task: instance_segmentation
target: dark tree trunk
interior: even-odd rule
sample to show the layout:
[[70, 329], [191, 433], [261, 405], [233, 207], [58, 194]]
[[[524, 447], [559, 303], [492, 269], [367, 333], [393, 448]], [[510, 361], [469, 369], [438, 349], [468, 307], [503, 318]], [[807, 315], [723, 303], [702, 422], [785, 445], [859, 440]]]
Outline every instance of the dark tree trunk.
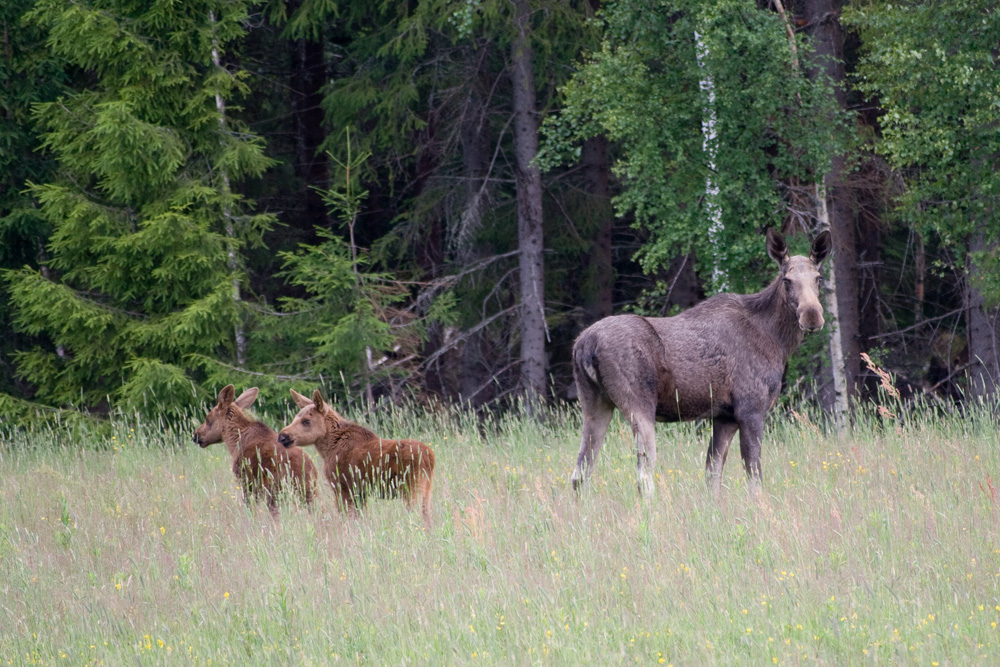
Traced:
[[[869, 343], [879, 332], [879, 300], [882, 235], [881, 230], [875, 221], [868, 219], [861, 222], [858, 227], [858, 257], [860, 262], [858, 266], [859, 284], [859, 350], [869, 350]], [[877, 391], [878, 378], [870, 374], [864, 383], [859, 383], [859, 388], [867, 397]]]
[[536, 107], [536, 94], [532, 68], [533, 54], [531, 45], [530, 4], [527, 0], [514, 0], [514, 38], [511, 49], [511, 77], [513, 88], [515, 175], [517, 195], [519, 263], [520, 278], [521, 366], [521, 387], [529, 400], [545, 396], [546, 382], [546, 325], [544, 313], [544, 279], [542, 209], [542, 188], [540, 168], [532, 162], [538, 152], [539, 140], [539, 122]]
[[482, 59], [482, 51], [478, 49], [463, 51], [467, 66], [465, 86], [467, 93], [459, 122], [459, 134], [462, 152], [462, 177], [465, 184], [462, 208], [457, 225], [452, 234], [452, 245], [459, 265], [475, 260], [473, 241], [482, 224], [482, 220], [490, 197], [489, 179], [490, 145], [486, 109], [481, 88], [481, 74], [478, 67]]
[[583, 296], [588, 325], [612, 314], [612, 289], [613, 285], [612, 246], [613, 213], [610, 201], [609, 178], [609, 166], [607, 154], [607, 140], [602, 135], [588, 139], [584, 142], [581, 156], [588, 198], [586, 210], [592, 224], [586, 227], [592, 231], [593, 242], [587, 262], [587, 273]]
[[[859, 279], [857, 265], [857, 244], [854, 218], [849, 191], [844, 179], [844, 155], [835, 155], [827, 179], [828, 206], [834, 251], [832, 259], [836, 285], [836, 296], [839, 313], [839, 329], [844, 360], [844, 372], [848, 397], [853, 398], [856, 394], [860, 370], [859, 319]], [[834, 93], [838, 107], [846, 110], [845, 71], [843, 60], [844, 35], [839, 20], [842, 0], [804, 0], [800, 6], [814, 49], [812, 66], [814, 72], [825, 74], [835, 86]]]
[[323, 125], [324, 115], [321, 105], [325, 71], [322, 42], [301, 38], [291, 44], [294, 50], [293, 69], [294, 104], [296, 136], [295, 173], [305, 184], [303, 194], [303, 217], [300, 221], [307, 230], [319, 226], [327, 226], [329, 221], [326, 208], [321, 196], [314, 188], [329, 188], [329, 178], [327, 158], [321, 147], [325, 139]]
[[[967, 261], [966, 280], [966, 287], [969, 363], [970, 394], [974, 399], [989, 402], [995, 397], [1000, 379], [1000, 351], [997, 344], [1000, 339], [1000, 308], [987, 306], [981, 292], [976, 286], [977, 276], [981, 271], [971, 259]], [[991, 250], [996, 247], [996, 241], [986, 241], [984, 234], [981, 230], [974, 233], [969, 242], [969, 255]]]

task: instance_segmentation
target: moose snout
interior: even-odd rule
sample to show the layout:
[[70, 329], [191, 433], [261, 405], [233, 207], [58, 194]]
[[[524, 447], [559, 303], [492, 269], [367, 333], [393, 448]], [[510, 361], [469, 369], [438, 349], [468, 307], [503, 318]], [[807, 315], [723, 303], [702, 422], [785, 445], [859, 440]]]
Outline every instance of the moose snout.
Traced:
[[278, 441], [282, 446], [286, 447], [291, 447], [293, 442], [293, 438], [289, 435], [283, 432], [278, 435]]
[[801, 329], [808, 333], [813, 333], [822, 329], [825, 323], [822, 313], [813, 311], [813, 312], [804, 313], [799, 319], [799, 325]]
[[202, 444], [200, 435], [196, 432], [193, 435], [193, 441], [200, 446]]

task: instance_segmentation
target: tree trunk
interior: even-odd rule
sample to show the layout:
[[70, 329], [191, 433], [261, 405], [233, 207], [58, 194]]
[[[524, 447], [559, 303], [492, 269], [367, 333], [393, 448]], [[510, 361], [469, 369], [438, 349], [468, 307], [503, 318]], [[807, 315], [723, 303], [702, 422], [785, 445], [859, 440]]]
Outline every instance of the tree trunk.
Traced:
[[[834, 266], [831, 262], [826, 269], [826, 285], [824, 300], [831, 329], [830, 338], [830, 355], [833, 380], [833, 397], [831, 410], [838, 433], [842, 434], [849, 425], [849, 410], [847, 380], [844, 371], [844, 356], [840, 331], [841, 321], [837, 296], [837, 278]], [[820, 228], [829, 228], [829, 210], [827, 204], [826, 186], [817, 185], [817, 206]]]
[[612, 240], [613, 214], [610, 201], [609, 178], [609, 167], [607, 155], [607, 140], [602, 135], [585, 140], [582, 150], [581, 159], [584, 171], [585, 186], [588, 194], [587, 215], [592, 217], [587, 229], [592, 230], [593, 240], [587, 264], [587, 276], [583, 298], [589, 324], [612, 314], [613, 307], [612, 298], [613, 277], [612, 254]]
[[[224, 195], [227, 201], [223, 206], [223, 212], [225, 232], [228, 242], [228, 266], [232, 275], [232, 298], [236, 305], [237, 317], [234, 333], [237, 367], [244, 368], [246, 360], [246, 337], [240, 313], [241, 309], [241, 290], [239, 268], [239, 259], [237, 253], [234, 222], [230, 205], [231, 195], [231, 186], [227, 172], [222, 171], [221, 175]], [[218, 122], [220, 133], [226, 132], [226, 111], [225, 102], [221, 94], [216, 93], [215, 99], [218, 115]], [[213, 44], [211, 55], [214, 66], [221, 69], [220, 55], [217, 47]], [[210, 11], [209, 18], [211, 23], [215, 23], [214, 12]]]
[[712, 288], [714, 292], [722, 292], [728, 290], [728, 275], [726, 269], [726, 256], [722, 236], [724, 231], [719, 188], [714, 178], [716, 171], [716, 159], [718, 147], [716, 120], [714, 82], [705, 62], [708, 55], [708, 49], [699, 33], [695, 31], [696, 53], [697, 63], [701, 72], [700, 89], [703, 95], [702, 123], [703, 151], [706, 161], [705, 206], [709, 223], [708, 236], [713, 255]]
[[317, 188], [323, 191], [329, 187], [329, 175], [326, 153], [320, 149], [326, 136], [323, 129], [322, 88], [326, 80], [322, 41], [300, 38], [293, 43], [293, 84], [295, 88], [295, 105], [296, 147], [295, 174], [304, 182], [303, 200], [304, 212], [303, 219], [299, 221], [305, 229], [330, 225], [327, 209]]
[[455, 260], [460, 266], [477, 260], [474, 252], [476, 235], [480, 229], [490, 196], [490, 142], [486, 110], [481, 89], [479, 66], [482, 54], [481, 49], [462, 51], [467, 63], [465, 85], [467, 92], [461, 115], [459, 133], [462, 152], [463, 179], [465, 184], [462, 208], [457, 224], [453, 224], [450, 243], [455, 254]]
[[[857, 240], [858, 274], [858, 344], [860, 350], [867, 350], [877, 339], [880, 326], [880, 316], [879, 309], [882, 257], [882, 232], [877, 222], [870, 217], [859, 217], [856, 227]], [[877, 377], [867, 373], [864, 382], [859, 382], [857, 390], [863, 393], [862, 397], [876, 395], [879, 385]]]
[[[970, 258], [967, 262], [966, 276], [966, 287], [969, 363], [969, 393], [974, 400], [985, 402], [991, 405], [995, 399], [1000, 378], [1000, 351], [997, 346], [1000, 335], [1000, 307], [987, 307], [981, 292], [976, 286], [977, 278], [980, 270]], [[969, 242], [969, 256], [995, 248], [997, 242], [985, 240], [982, 228], [974, 233]]]
[[547, 330], [544, 314], [544, 277], [542, 211], [542, 189], [540, 169], [533, 161], [538, 152], [539, 138], [539, 123], [536, 108], [536, 95], [532, 67], [533, 55], [530, 39], [530, 3], [526, 0], [514, 0], [514, 38], [511, 51], [511, 76], [513, 87], [515, 174], [517, 197], [520, 284], [521, 358], [521, 386], [530, 403], [545, 395], [547, 366], [545, 352]]
[[[830, 226], [834, 250], [832, 259], [839, 321], [835, 324], [843, 357], [843, 374], [848, 398], [855, 397], [860, 370], [858, 283], [855, 224], [847, 186], [844, 182], [844, 155], [834, 155], [826, 180]], [[826, 74], [835, 86], [834, 95], [839, 108], [846, 109], [845, 72], [843, 61], [844, 36], [839, 21], [842, 0], [805, 0], [802, 5], [804, 17], [814, 48], [814, 72]]]

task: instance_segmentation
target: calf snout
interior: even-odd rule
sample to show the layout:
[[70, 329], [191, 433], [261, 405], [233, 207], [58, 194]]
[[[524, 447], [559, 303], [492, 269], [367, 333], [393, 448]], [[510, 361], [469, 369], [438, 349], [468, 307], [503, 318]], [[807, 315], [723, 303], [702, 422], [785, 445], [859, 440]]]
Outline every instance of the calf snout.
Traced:
[[202, 439], [199, 433], [195, 432], [193, 435], [193, 441], [197, 444], [202, 447], [204, 447], [204, 445], [202, 441]]
[[289, 435], [283, 432], [278, 435], [278, 443], [287, 448], [292, 446], [294, 439]]

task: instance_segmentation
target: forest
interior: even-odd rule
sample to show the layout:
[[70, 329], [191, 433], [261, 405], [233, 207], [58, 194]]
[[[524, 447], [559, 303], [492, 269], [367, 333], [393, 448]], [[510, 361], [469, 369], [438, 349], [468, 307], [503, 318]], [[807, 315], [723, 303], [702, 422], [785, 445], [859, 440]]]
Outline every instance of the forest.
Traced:
[[1000, 377], [1000, 290], [998, 193], [1000, 12], [985, 0], [614, 0], [5, 0], [0, 7], [0, 416], [10, 424], [126, 410], [184, 414], [230, 383], [275, 399], [320, 387], [341, 402], [459, 404], [479, 410], [575, 399], [569, 350], [582, 328], [611, 313], [674, 314], [719, 291], [757, 292], [776, 275], [764, 248], [764, 230], [777, 227], [800, 253], [820, 231], [830, 229], [834, 250], [825, 278], [826, 328], [808, 337], [785, 373], [785, 397], [841, 414], [878, 392], [879, 376], [861, 358], [891, 373], [903, 394], [951, 411], [973, 401], [996, 402]]

